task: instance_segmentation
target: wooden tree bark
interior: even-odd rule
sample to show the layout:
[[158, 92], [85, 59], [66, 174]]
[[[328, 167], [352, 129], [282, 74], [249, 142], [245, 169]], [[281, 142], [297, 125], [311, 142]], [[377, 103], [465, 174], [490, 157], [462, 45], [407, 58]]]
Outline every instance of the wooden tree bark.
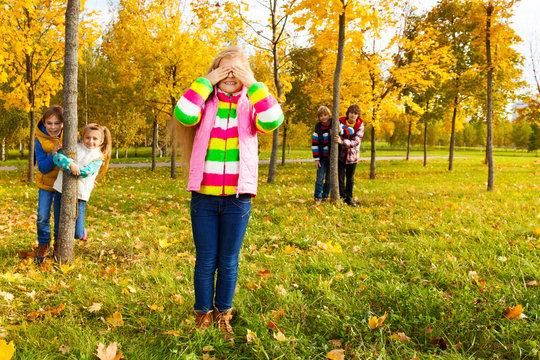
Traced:
[[[271, 13], [272, 29], [272, 41], [273, 69], [274, 81], [277, 92], [278, 101], [281, 101], [283, 94], [283, 88], [279, 76], [278, 53], [278, 45], [286, 22], [284, 23], [282, 31], [278, 33], [278, 22], [276, 18], [277, 10], [277, 0], [273, 0]], [[272, 149], [271, 154], [267, 182], [272, 183], [275, 179], [278, 153], [279, 149], [279, 126], [273, 133]]]
[[491, 59], [490, 33], [491, 29], [491, 20], [493, 9], [493, 5], [490, 0], [486, 8], [487, 17], [486, 24], [486, 53], [488, 73], [487, 74], [487, 133], [486, 156], [488, 164], [488, 181], [487, 190], [492, 192], [494, 185], [494, 170], [493, 147], [492, 119], [493, 115], [492, 100], [492, 83], [493, 71]]
[[412, 120], [409, 121], [408, 132], [407, 143], [406, 160], [408, 161], [410, 157], [410, 152], [411, 138], [412, 124]]
[[[36, 134], [35, 127], [36, 129], [35, 108], [35, 96], [33, 86], [34, 82], [33, 79], [33, 75], [31, 59], [29, 55], [26, 55], [26, 71], [27, 83], [30, 84], [28, 91], [28, 99], [30, 106], [29, 116], [30, 124], [30, 134], [29, 145], [28, 164], [27, 179], [29, 183], [34, 181], [34, 165], [35, 143]], [[27, 10], [28, 22], [30, 22], [30, 17], [28, 14]]]
[[151, 170], [153, 171], [157, 170], [156, 169], [157, 144], [157, 137], [158, 129], [157, 114], [156, 116], [153, 123], [152, 144], [152, 165]]
[[[176, 126], [178, 126], [177, 122], [173, 120], [171, 135], [171, 178], [175, 179], [177, 178], [176, 159], [177, 152], [176, 133]], [[171, 96], [171, 105], [172, 103], [171, 115], [173, 116], [176, 103], [176, 99], [175, 98]]]
[[[336, 66], [334, 75], [333, 90], [332, 128], [332, 134], [339, 134], [339, 116], [340, 94], [341, 72], [342, 74], [344, 55], [345, 33], [346, 22], [345, 11], [343, 11], [339, 16], [338, 48]], [[331, 142], [330, 153], [330, 197], [332, 202], [339, 203], [341, 200], [339, 192], [338, 173], [338, 144], [332, 138]]]
[[458, 100], [458, 95], [456, 95], [454, 99], [454, 104], [452, 120], [451, 131], [450, 147], [449, 154], [449, 165], [448, 170], [451, 171], [453, 170], [454, 151], [455, 145], [455, 127], [457, 114]]
[[[427, 116], [424, 116], [424, 144], [423, 142], [424, 158], [423, 165], [424, 167], [427, 166], [427, 133], [428, 129], [427, 120]], [[426, 114], [429, 107], [429, 100], [427, 100], [426, 103]]]
[[[371, 139], [370, 160], [370, 179], [373, 179], [372, 180], [376, 178], [376, 130], [374, 125], [372, 125], [371, 134]], [[374, 109], [373, 116], [373, 120], [375, 120], [375, 111]]]
[[282, 166], [285, 165], [286, 157], [286, 148], [287, 140], [286, 142], [287, 137], [288, 125], [288, 120], [286, 117], [285, 122], [283, 125], [283, 132], [282, 151], [282, 157], [281, 164]]
[[[63, 152], [69, 157], [77, 161], [76, 152], [78, 123], [77, 112], [77, 90], [78, 68], [78, 35], [80, 4], [80, 0], [68, 0], [66, 12], [65, 47], [63, 100], [64, 108], [64, 119]], [[58, 261], [61, 263], [71, 263], [73, 260], [73, 248], [75, 228], [75, 223], [77, 215], [77, 178], [64, 172], [62, 188], [61, 208], [58, 235]]]

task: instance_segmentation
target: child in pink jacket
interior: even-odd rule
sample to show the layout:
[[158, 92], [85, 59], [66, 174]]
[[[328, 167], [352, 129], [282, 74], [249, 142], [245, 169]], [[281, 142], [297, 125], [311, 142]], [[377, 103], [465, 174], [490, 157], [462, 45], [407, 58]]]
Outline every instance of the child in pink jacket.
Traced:
[[207, 328], [214, 321], [228, 340], [234, 341], [234, 334], [230, 323], [233, 299], [238, 273], [238, 258], [250, 215], [251, 197], [256, 195], [258, 174], [258, 159], [257, 132], [269, 132], [277, 128], [283, 121], [283, 113], [280, 106], [264, 84], [256, 81], [246, 57], [240, 48], [233, 47], [220, 52], [213, 62], [206, 76], [196, 80], [178, 102], [174, 112], [176, 117], [185, 127], [196, 127], [191, 154], [189, 176], [187, 190], [192, 192], [191, 207], [192, 230], [196, 249], [196, 260], [194, 276], [196, 327]]

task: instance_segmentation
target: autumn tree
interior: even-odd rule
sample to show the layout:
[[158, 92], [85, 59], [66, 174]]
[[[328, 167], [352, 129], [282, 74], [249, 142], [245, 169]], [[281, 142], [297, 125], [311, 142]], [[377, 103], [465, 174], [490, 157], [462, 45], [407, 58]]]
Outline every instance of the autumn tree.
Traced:
[[[349, 0], [341, 0], [328, 3], [311, 0], [303, 0], [296, 3], [294, 8], [295, 14], [294, 22], [302, 29], [306, 29], [310, 34], [314, 47], [323, 54], [324, 60], [320, 67], [322, 76], [314, 81], [324, 92], [332, 88], [332, 133], [339, 134], [339, 124], [340, 104], [346, 97], [349, 103], [353, 89], [361, 83], [357, 79], [348, 78], [349, 74], [357, 78], [359, 74], [354, 74], [347, 69], [353, 68], [350, 63], [344, 64], [344, 59], [349, 57], [345, 54], [353, 54], [354, 49], [358, 50], [363, 46], [366, 30], [378, 21], [377, 13], [370, 2], [361, 3]], [[338, 156], [338, 145], [333, 141], [330, 151], [330, 185], [331, 191], [330, 196], [333, 202], [339, 202], [339, 189], [337, 180]], [[342, 84], [349, 89], [342, 93]], [[345, 72], [348, 76], [346, 80], [341, 79]], [[345, 86], [346, 82], [353, 86]]]
[[[49, 105], [49, 98], [60, 90], [62, 83], [62, 65], [64, 53], [64, 17], [66, 6], [64, 2], [56, 0], [29, 0], [25, 1], [11, 1], [4, 4], [0, 9], [0, 20], [2, 29], [2, 42], [0, 46], [0, 54], [3, 64], [0, 80], [5, 86], [0, 86], [0, 93], [7, 109], [16, 108], [28, 112], [30, 136], [29, 144], [28, 171], [27, 175], [28, 181], [33, 181], [34, 175], [34, 162], [35, 130], [36, 124], [35, 111]], [[95, 23], [91, 19], [81, 25], [85, 27], [85, 32], [89, 41], [95, 39]]]
[[[235, 16], [224, 16], [228, 13], [234, 14], [234, 5], [229, 2], [215, 3], [208, 1], [193, 2], [188, 12], [187, 3], [180, 0], [150, 1], [120, 0], [118, 7], [118, 13], [109, 28], [103, 46], [103, 51], [111, 60], [117, 71], [119, 86], [132, 89], [133, 101], [128, 101], [122, 111], [122, 115], [129, 108], [139, 108], [141, 103], [146, 107], [145, 114], [153, 114], [154, 129], [157, 129], [157, 120], [163, 118], [156, 113], [163, 113], [167, 119], [171, 119], [177, 101], [185, 90], [194, 79], [194, 74], [204, 75], [208, 66], [218, 49], [224, 47], [228, 40], [234, 40], [236, 36], [236, 27], [238, 23]], [[171, 177], [176, 177], [176, 147], [173, 145], [171, 156]], [[156, 147], [158, 141], [154, 138], [152, 142]], [[177, 123], [173, 121], [170, 126], [176, 127]], [[174, 143], [175, 131], [171, 131]]]

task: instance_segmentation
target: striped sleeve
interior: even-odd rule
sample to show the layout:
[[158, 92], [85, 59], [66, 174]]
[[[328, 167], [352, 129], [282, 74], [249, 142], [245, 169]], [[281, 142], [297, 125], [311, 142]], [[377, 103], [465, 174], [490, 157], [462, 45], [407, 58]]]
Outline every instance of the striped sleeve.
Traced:
[[255, 119], [257, 130], [264, 133], [272, 131], [281, 125], [284, 119], [284, 116], [281, 108], [277, 101], [269, 92], [267, 87], [263, 83], [259, 82], [251, 86], [248, 91], [248, 95], [253, 106], [256, 117]]
[[317, 132], [314, 132], [312, 136], [312, 153], [315, 160], [319, 160], [320, 159], [319, 148], [319, 140]]
[[177, 104], [174, 112], [175, 116], [181, 124], [189, 127], [197, 125], [201, 118], [201, 112], [205, 102], [213, 89], [211, 82], [207, 79], [203, 77], [196, 80], [187, 91], [180, 99]]

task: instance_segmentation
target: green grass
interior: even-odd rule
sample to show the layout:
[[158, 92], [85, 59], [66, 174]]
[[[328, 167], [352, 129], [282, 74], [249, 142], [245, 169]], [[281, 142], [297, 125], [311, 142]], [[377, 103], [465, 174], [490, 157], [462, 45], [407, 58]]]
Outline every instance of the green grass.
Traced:
[[[87, 207], [88, 243], [75, 243], [76, 261], [71, 267], [60, 267], [48, 261], [43, 267], [20, 257], [20, 251], [30, 251], [35, 242], [36, 187], [24, 185], [25, 170], [0, 172], [0, 292], [0, 336], [16, 345], [15, 359], [94, 359], [98, 343], [116, 342], [127, 359], [201, 359], [205, 353], [218, 359], [322, 359], [333, 349], [342, 348], [348, 359], [537, 359], [540, 350], [539, 301], [538, 287], [525, 287], [525, 283], [540, 279], [540, 202], [539, 159], [496, 157], [495, 192], [486, 192], [487, 170], [480, 157], [456, 158], [453, 172], [446, 171], [446, 159], [432, 159], [425, 168], [420, 161], [391, 160], [377, 162], [377, 180], [368, 180], [369, 163], [359, 163], [354, 190], [359, 206], [355, 208], [327, 203], [314, 207], [311, 200], [315, 173], [313, 163], [279, 165], [276, 183], [265, 184], [267, 166], [261, 166], [259, 193], [255, 200], [241, 256], [238, 286], [234, 301], [236, 345], [228, 345], [215, 330], [191, 334], [193, 297], [192, 278], [194, 255], [189, 218], [189, 198], [183, 179], [169, 179], [169, 170], [110, 168], [104, 185], [95, 189]], [[56, 307], [66, 305], [58, 315], [47, 314], [31, 321], [27, 315], [45, 307]], [[522, 305], [526, 319], [505, 319], [504, 308]], [[373, 330], [368, 325], [371, 316], [379, 317], [389, 313], [382, 326]], [[124, 326], [115, 327], [106, 321], [116, 312], [123, 314]], [[277, 341], [268, 322], [273, 320], [288, 340]], [[244, 338], [249, 328], [260, 340], [249, 343]], [[401, 332], [411, 339], [401, 342], [390, 337]], [[99, 302], [103, 308], [93, 313], [87, 308]], [[170, 330], [178, 331], [178, 336], [162, 334]], [[152, 305], [163, 306], [163, 311], [150, 309]], [[5, 293], [13, 295], [12, 301], [5, 300]]]

